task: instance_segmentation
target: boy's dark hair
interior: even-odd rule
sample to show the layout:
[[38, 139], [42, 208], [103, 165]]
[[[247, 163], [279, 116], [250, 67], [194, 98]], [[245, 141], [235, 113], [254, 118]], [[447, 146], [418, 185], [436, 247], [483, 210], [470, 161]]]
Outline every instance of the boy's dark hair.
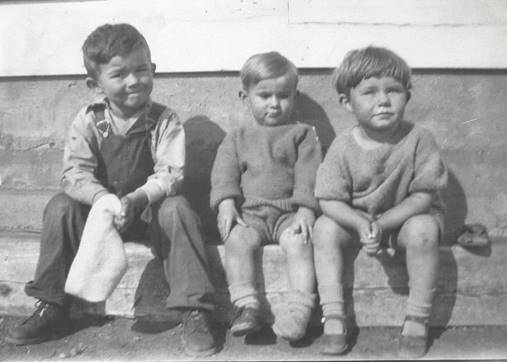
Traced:
[[150, 50], [145, 38], [136, 28], [129, 24], [123, 23], [119, 24], [105, 24], [95, 29], [86, 39], [82, 47], [84, 65], [89, 76], [93, 77], [97, 77], [97, 64], [106, 64], [115, 56], [123, 56], [128, 54], [134, 50], [143, 47], [147, 50], [148, 57], [151, 58]]
[[411, 78], [411, 69], [405, 61], [395, 53], [388, 49], [380, 47], [369, 46], [364, 48], [349, 51], [340, 65], [335, 70], [333, 76], [333, 86], [339, 94], [350, 95], [350, 89], [356, 87], [363, 79], [367, 79], [371, 77], [392, 77], [402, 84], [408, 92], [412, 87]]
[[256, 54], [247, 59], [240, 72], [240, 76], [243, 88], [246, 90], [251, 86], [256, 84], [265, 79], [276, 78], [289, 74], [294, 77], [295, 82], [295, 86], [297, 86], [298, 78], [298, 71], [295, 65], [288, 59], [279, 53], [274, 51], [270, 52]]

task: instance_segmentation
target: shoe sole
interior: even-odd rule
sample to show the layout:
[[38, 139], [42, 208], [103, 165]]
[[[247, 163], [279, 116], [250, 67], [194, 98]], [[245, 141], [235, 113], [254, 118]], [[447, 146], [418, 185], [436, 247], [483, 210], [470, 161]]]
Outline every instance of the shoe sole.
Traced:
[[323, 350], [320, 352], [322, 355], [333, 356], [341, 355], [345, 354], [348, 348], [348, 344], [344, 346], [343, 349], [335, 351], [327, 351]]
[[235, 337], [239, 337], [243, 336], [260, 331], [263, 327], [264, 326], [258, 326], [254, 327], [250, 326], [243, 326], [239, 325], [241, 326], [235, 326], [235, 328], [231, 328], [231, 334]]
[[209, 349], [201, 351], [197, 351], [190, 349], [186, 343], [184, 338], [183, 337], [181, 338], [184, 351], [185, 354], [190, 357], [208, 357], [212, 355], [217, 353], [219, 349], [217, 345]]
[[7, 335], [5, 336], [4, 341], [11, 344], [20, 346], [24, 345], [28, 345], [44, 343], [45, 342], [62, 338], [65, 334], [65, 332], [60, 332], [58, 333], [54, 333], [49, 336], [44, 338], [40, 337], [36, 337], [29, 339], [21, 339], [17, 338]]

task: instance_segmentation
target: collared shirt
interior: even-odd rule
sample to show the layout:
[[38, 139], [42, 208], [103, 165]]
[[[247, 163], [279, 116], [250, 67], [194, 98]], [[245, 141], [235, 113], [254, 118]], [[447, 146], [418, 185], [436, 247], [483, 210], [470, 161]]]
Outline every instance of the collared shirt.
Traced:
[[[151, 106], [151, 101], [139, 113], [128, 119], [123, 119], [113, 115], [106, 99], [81, 109], [71, 125], [64, 151], [63, 168], [61, 183], [62, 188], [70, 197], [87, 204], [91, 204], [101, 196], [110, 192], [100, 182], [95, 175], [98, 165], [98, 155], [102, 142], [109, 132], [116, 134], [125, 135], [149, 131], [151, 135], [151, 152], [154, 162], [154, 173], [148, 177], [145, 184], [137, 189], [146, 192], [150, 205], [164, 197], [176, 194], [183, 180], [183, 176], [185, 157], [185, 135], [183, 127], [176, 114], [170, 109], [166, 108], [159, 119], [155, 120], [148, 117]], [[96, 115], [94, 111], [95, 107], [103, 107], [105, 120], [109, 125], [107, 133], [96, 127]]]

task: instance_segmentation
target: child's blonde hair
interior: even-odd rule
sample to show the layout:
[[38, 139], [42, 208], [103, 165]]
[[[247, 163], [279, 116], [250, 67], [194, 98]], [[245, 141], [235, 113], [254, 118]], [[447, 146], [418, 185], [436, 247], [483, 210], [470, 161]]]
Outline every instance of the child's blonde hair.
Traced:
[[348, 96], [350, 93], [350, 89], [356, 87], [363, 79], [367, 79], [371, 77], [391, 77], [395, 79], [403, 85], [408, 93], [412, 87], [411, 78], [411, 70], [407, 63], [399, 56], [391, 50], [381, 47], [368, 46], [368, 47], [353, 50], [348, 52], [340, 65], [335, 70], [333, 76], [333, 86], [339, 94], [344, 94]]
[[295, 86], [297, 86], [298, 78], [298, 71], [295, 65], [288, 59], [279, 53], [274, 51], [271, 52], [256, 54], [247, 59], [240, 72], [240, 76], [243, 88], [243, 89], [248, 90], [248, 88], [260, 82], [261, 80], [280, 77], [288, 74], [294, 78], [295, 82]]

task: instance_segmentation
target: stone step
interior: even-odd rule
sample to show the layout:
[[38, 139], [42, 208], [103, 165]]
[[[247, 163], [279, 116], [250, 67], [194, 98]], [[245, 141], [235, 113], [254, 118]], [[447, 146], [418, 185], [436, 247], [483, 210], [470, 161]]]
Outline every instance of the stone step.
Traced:
[[[465, 249], [458, 245], [441, 247], [441, 267], [431, 324], [436, 326], [459, 325], [498, 325], [507, 324], [507, 274], [504, 269], [507, 258], [507, 238], [495, 238], [490, 248], [474, 249]], [[402, 323], [407, 293], [407, 275], [402, 256], [390, 257], [386, 255], [372, 258], [363, 252], [350, 250], [347, 260], [345, 284], [346, 288], [346, 301], [349, 315], [354, 317], [358, 326], [396, 326]], [[163, 307], [169, 288], [164, 280], [160, 262], [151, 255], [150, 249], [140, 244], [126, 242], [125, 246], [129, 261], [129, 268], [116, 290], [106, 302], [98, 305], [82, 305], [88, 312], [129, 317], [142, 316], [161, 318], [167, 313]], [[38, 254], [38, 233], [2, 233], [0, 237], [0, 314], [25, 315], [32, 311], [34, 300], [24, 294], [23, 289], [25, 283], [33, 277]], [[284, 306], [288, 283], [285, 271], [285, 258], [279, 246], [272, 245], [262, 248], [259, 257], [259, 284], [268, 306], [275, 312]], [[209, 245], [207, 249], [211, 262], [213, 281], [217, 288], [220, 318], [226, 318], [231, 314], [223, 268], [224, 248], [220, 245]]]

